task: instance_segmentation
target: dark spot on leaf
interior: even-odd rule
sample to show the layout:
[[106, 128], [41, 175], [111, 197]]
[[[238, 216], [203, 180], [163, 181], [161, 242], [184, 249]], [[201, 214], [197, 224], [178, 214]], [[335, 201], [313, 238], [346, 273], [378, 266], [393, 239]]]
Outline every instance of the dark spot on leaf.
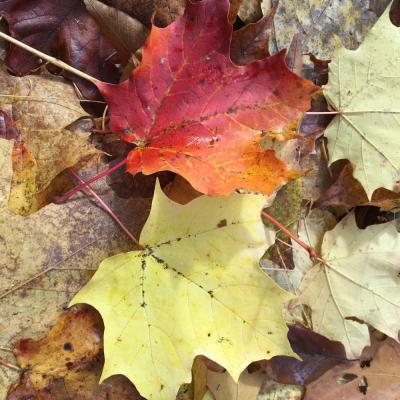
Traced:
[[228, 220], [224, 219], [220, 221], [219, 222], [217, 225], [218, 228], [221, 228], [227, 226], [227, 221]]
[[212, 299], [214, 297], [213, 292], [211, 289], [209, 292], [208, 290], [208, 293], [211, 297]]
[[208, 333], [207, 336], [210, 337], [211, 335], [211, 333]]
[[70, 342], [66, 342], [63, 347], [65, 351], [73, 351], [73, 347], [71, 343]]

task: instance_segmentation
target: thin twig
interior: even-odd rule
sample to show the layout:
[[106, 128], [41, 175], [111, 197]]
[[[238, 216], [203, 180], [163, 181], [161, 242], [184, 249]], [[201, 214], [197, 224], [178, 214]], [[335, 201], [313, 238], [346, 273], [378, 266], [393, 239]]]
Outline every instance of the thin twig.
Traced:
[[84, 79], [96, 85], [101, 82], [101, 81], [81, 71], [54, 57], [48, 55], [20, 41], [0, 31], [0, 37], [13, 44], [37, 56], [58, 67]]
[[91, 178], [85, 182], [75, 187], [62, 196], [56, 196], [53, 198], [54, 202], [58, 204], [63, 203], [71, 197], [82, 190], [83, 189], [87, 187], [92, 183], [103, 177], [108, 175], [115, 170], [119, 169], [122, 166], [126, 164], [127, 160], [126, 158], [124, 159], [113, 166], [104, 170], [98, 174]]
[[312, 247], [308, 245], [299, 239], [296, 235], [286, 228], [286, 227], [265, 211], [261, 211], [261, 214], [273, 224], [279, 228], [293, 240], [296, 242], [307, 251], [309, 255], [312, 260], [316, 260], [323, 261]]
[[[118, 217], [111, 209], [97, 194], [89, 185], [84, 188], [93, 196], [96, 201], [111, 217], [119, 226], [128, 237], [138, 246], [143, 249], [139, 242], [133, 235], [125, 226], [121, 220]], [[85, 184], [85, 181], [72, 169], [67, 169], [68, 173], [78, 180], [80, 184]]]

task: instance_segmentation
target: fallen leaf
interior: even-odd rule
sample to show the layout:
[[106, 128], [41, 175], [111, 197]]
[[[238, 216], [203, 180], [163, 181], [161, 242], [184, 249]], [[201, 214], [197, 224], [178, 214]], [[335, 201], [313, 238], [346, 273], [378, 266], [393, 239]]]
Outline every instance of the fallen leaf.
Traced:
[[[369, 0], [331, 0], [327, 1], [313, 0], [298, 0], [294, 2], [290, 0], [280, 0], [275, 18], [275, 29], [274, 40], [270, 45], [276, 44], [277, 48], [273, 49], [272, 53], [288, 47], [296, 33], [301, 33], [303, 46], [302, 51], [303, 55], [310, 53], [321, 59], [330, 59], [341, 41], [346, 48], [356, 49], [379, 16], [369, 9]], [[278, 0], [273, 0], [273, 4], [277, 4]]]
[[157, 26], [164, 27], [168, 25], [178, 17], [182, 15], [186, 6], [187, 0], [128, 0], [130, 1], [122, 0], [102, 0], [102, 2], [119, 10], [142, 22], [145, 26], [150, 27], [154, 17], [154, 22]]
[[295, 75], [286, 68], [283, 53], [242, 66], [236, 66], [229, 60], [229, 45], [233, 30], [227, 19], [229, 1], [202, 0], [202, 2], [189, 4], [183, 17], [162, 30], [154, 25], [143, 50], [142, 63], [132, 74], [129, 80], [117, 85], [102, 83], [97, 85], [108, 103], [110, 116], [110, 128], [125, 140], [138, 145], [128, 156], [128, 171], [134, 174], [140, 171], [147, 175], [164, 169], [178, 173], [188, 180], [196, 190], [210, 195], [227, 194], [238, 188], [270, 194], [278, 186], [299, 175], [277, 158], [273, 150], [263, 150], [259, 143], [264, 136], [282, 140], [297, 136], [297, 125], [304, 111], [309, 108], [310, 97], [315, 88], [311, 83]]
[[399, 308], [400, 304], [398, 276], [399, 266], [400, 236], [392, 222], [370, 226], [363, 230], [358, 229], [355, 221], [354, 214], [349, 214], [332, 230], [327, 232], [324, 237], [320, 254], [325, 263], [318, 263], [307, 272], [301, 284], [299, 298], [299, 303], [307, 304], [312, 310], [313, 330], [333, 340], [342, 341], [349, 359], [358, 358], [364, 346], [369, 344], [368, 324], [397, 340], [400, 326], [398, 321], [400, 313]]
[[240, 375], [238, 383], [226, 372], [221, 374], [212, 371], [208, 371], [207, 380], [207, 384], [211, 392], [214, 396], [215, 400], [255, 400], [260, 390], [261, 385], [266, 378], [265, 371], [260, 370], [250, 373], [246, 370]]
[[[11, 160], [13, 145], [11, 141], [0, 139], [0, 238], [1, 269], [0, 290], [0, 348], [12, 348], [15, 341], [23, 337], [37, 339], [45, 334], [75, 293], [88, 281], [102, 259], [106, 257], [132, 248], [132, 244], [106, 213], [94, 205], [82, 195], [62, 205], [49, 204], [36, 213], [26, 217], [13, 214], [7, 207], [12, 174]], [[133, 233], [138, 233], [146, 217], [150, 205], [148, 200], [137, 198], [126, 200], [116, 197], [103, 181], [93, 187], [102, 193], [102, 197]], [[9, 377], [0, 375], [0, 398], [10, 385]]]
[[148, 30], [141, 22], [116, 8], [107, 5], [98, 0], [84, 0], [87, 9], [99, 25], [105, 37], [109, 39], [113, 46], [117, 51], [121, 59], [125, 62], [142, 46], [148, 34]]
[[334, 177], [336, 180], [320, 197], [316, 202], [315, 205], [319, 207], [323, 206], [336, 205], [351, 207], [366, 205], [371, 205], [389, 210], [400, 206], [400, 193], [398, 193], [382, 188], [375, 190], [370, 201], [363, 187], [359, 181], [353, 177], [353, 168], [350, 162], [343, 160], [334, 162], [330, 168]]
[[[14, 152], [13, 164], [15, 173], [9, 204], [11, 209], [18, 214], [26, 215], [37, 210], [37, 206], [35, 196], [46, 188], [59, 173], [83, 160], [98, 154], [96, 148], [88, 143], [89, 133], [74, 129], [71, 125], [77, 120], [89, 117], [82, 108], [72, 86], [68, 84], [61, 78], [49, 75], [35, 76], [29, 76], [21, 78], [8, 74], [4, 68], [0, 68], [0, 108], [12, 118], [20, 134], [19, 147], [23, 146], [24, 150]], [[35, 163], [34, 169], [30, 170], [29, 164]]]
[[298, 385], [288, 384], [283, 384], [274, 381], [270, 379], [263, 383], [261, 388], [260, 393], [257, 397], [257, 400], [302, 400], [304, 395], [305, 390], [302, 386]]
[[256, 60], [261, 60], [264, 58], [269, 56], [268, 48], [269, 38], [272, 32], [275, 10], [276, 12], [276, 6], [271, 11], [257, 22], [246, 25], [240, 29], [233, 32], [232, 36], [232, 40], [230, 48], [230, 56], [233, 62], [238, 65], [245, 65]]
[[398, 143], [399, 122], [397, 117], [400, 100], [400, 79], [397, 75], [397, 65], [400, 61], [400, 30], [392, 24], [389, 18], [389, 7], [369, 33], [360, 47], [355, 51], [351, 51], [344, 48], [339, 49], [329, 65], [330, 76], [328, 85], [324, 91], [327, 100], [335, 109], [341, 112], [331, 123], [325, 133], [328, 140], [328, 148], [331, 162], [341, 159], [349, 159], [354, 167], [354, 176], [363, 186], [369, 199], [376, 188], [382, 187], [392, 190], [400, 167], [400, 149]]
[[128, 376], [143, 396], [155, 399], [172, 399], [182, 383], [190, 381], [192, 362], [195, 356], [203, 355], [224, 367], [235, 381], [250, 361], [273, 357], [278, 354], [293, 355], [286, 338], [287, 328], [282, 317], [282, 304], [291, 297], [262, 272], [258, 264], [265, 246], [265, 233], [260, 214], [265, 198], [261, 195], [250, 195], [233, 194], [228, 197], [200, 197], [185, 205], [178, 205], [167, 198], [156, 185], [151, 213], [141, 233], [140, 242], [146, 248], [142, 251], [120, 254], [103, 261], [93, 278], [74, 298], [71, 304], [86, 303], [96, 307], [105, 322], [105, 363], [102, 379], [119, 372]]
[[24, 372], [20, 382], [8, 393], [7, 400], [21, 400], [29, 398], [39, 398], [43, 400], [84, 399], [87, 400], [143, 400], [129, 380], [122, 376], [112, 376], [100, 385], [98, 384], [103, 360], [102, 353], [102, 344], [103, 328], [101, 318], [93, 309], [87, 307], [83, 308], [76, 307], [61, 314], [57, 321], [46, 337], [38, 341], [31, 339], [25, 339], [18, 342], [14, 350], [19, 365], [23, 368]]
[[[301, 134], [298, 139], [299, 151], [302, 156], [310, 154], [316, 154], [317, 151], [315, 146], [316, 140], [324, 135], [324, 132], [332, 120], [334, 116], [327, 114], [306, 114], [302, 120], [300, 130]], [[312, 100], [310, 112], [322, 113], [328, 111], [328, 105], [322, 93], [318, 91], [314, 96]]]
[[[41, 51], [64, 61], [68, 64], [96, 78], [112, 82], [118, 82], [118, 73], [116, 68], [109, 60], [113, 50], [106, 40], [101, 36], [99, 28], [94, 20], [87, 12], [82, 0], [0, 0], [0, 15], [4, 16], [8, 22], [10, 31], [13, 37]], [[18, 75], [26, 75], [39, 67], [44, 62], [36, 56], [16, 46], [10, 46], [6, 61], [8, 68]], [[70, 73], [64, 72], [65, 76], [77, 83], [86, 98], [92, 98], [96, 96], [96, 88], [90, 83]]]
[[[300, 179], [290, 182], [281, 188], [277, 193], [272, 205], [264, 210], [284, 226], [290, 230], [295, 230], [296, 226], [301, 214], [301, 207], [303, 195], [302, 190], [302, 183]], [[276, 231], [276, 239], [274, 245], [270, 247], [264, 255], [261, 261], [262, 268], [268, 273], [270, 267], [274, 268], [293, 269], [293, 257], [290, 237], [283, 232], [277, 227], [265, 218], [263, 218], [264, 224], [270, 229]]]
[[324, 140], [318, 140], [315, 147], [315, 151], [300, 158], [300, 164], [302, 169], [307, 171], [306, 175], [302, 177], [304, 199], [310, 200], [312, 202], [316, 201], [321, 195], [323, 193], [328, 189], [332, 182], [332, 178], [328, 166]]
[[300, 360], [284, 356], [278, 356], [266, 361], [262, 361], [258, 363], [266, 372], [268, 377], [279, 383], [306, 386], [317, 379], [334, 366], [338, 364], [346, 361], [344, 349], [341, 343], [332, 341], [300, 325], [291, 325], [289, 328], [288, 338], [292, 348], [301, 358]]
[[[398, 366], [400, 362], [400, 345], [393, 340], [387, 339], [380, 344], [377, 353], [372, 360], [369, 367], [362, 367], [358, 361], [350, 362], [344, 365], [339, 365], [333, 368], [316, 381], [307, 386], [307, 391], [304, 400], [329, 400], [333, 398], [338, 399], [347, 399], [358, 398], [388, 400], [397, 400], [400, 389], [400, 376], [398, 372]], [[360, 392], [359, 386], [363, 377], [367, 380], [368, 385], [365, 397]], [[341, 378], [347, 375], [352, 379], [343, 382]]]
[[262, 16], [261, 4], [261, 0], [242, 0], [238, 11], [238, 15], [242, 21], [246, 24], [251, 23], [253, 23], [260, 19]]
[[[286, 290], [296, 294], [304, 274], [313, 266], [313, 262], [310, 258], [309, 254], [295, 241], [291, 241], [291, 249], [290, 256], [291, 263], [285, 263], [286, 267], [281, 265], [280, 258], [275, 256], [270, 260], [263, 258], [261, 264], [264, 271], [280, 286]], [[314, 209], [308, 214], [306, 218], [300, 218], [300, 209], [297, 217], [298, 221], [297, 226], [296, 233], [300, 240], [312, 247], [319, 255], [321, 251], [322, 240], [325, 232], [333, 228], [336, 224], [336, 219], [333, 214], [326, 210]], [[270, 254], [270, 248], [266, 254]], [[295, 267], [290, 269], [288, 265]], [[281, 254], [283, 258], [282, 247]]]

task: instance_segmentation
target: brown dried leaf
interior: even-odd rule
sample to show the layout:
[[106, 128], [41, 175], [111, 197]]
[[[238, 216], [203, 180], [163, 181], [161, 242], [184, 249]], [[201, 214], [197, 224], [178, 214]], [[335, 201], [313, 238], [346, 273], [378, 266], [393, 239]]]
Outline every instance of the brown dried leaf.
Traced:
[[369, 201], [368, 197], [363, 187], [359, 181], [353, 177], [353, 168], [351, 163], [346, 160], [339, 160], [331, 165], [330, 168], [335, 181], [319, 198], [316, 202], [316, 206], [324, 206], [337, 205], [349, 207], [353, 207], [363, 205], [371, 205], [389, 210], [400, 206], [400, 193], [397, 193], [384, 188], [380, 188], [374, 191], [372, 195], [371, 201]]
[[132, 54], [142, 46], [148, 34], [148, 30], [141, 22], [116, 8], [107, 5], [98, 0], [84, 0], [86, 7], [89, 12], [95, 19], [99, 25], [102, 32], [110, 41], [115, 49], [116, 49], [122, 61], [126, 63]]
[[[316, 381], [307, 386], [307, 391], [304, 400], [320, 400], [343, 399], [363, 398], [360, 389], [361, 384], [363, 380], [367, 382], [366, 393], [365, 399], [393, 400], [397, 400], [400, 390], [400, 375], [398, 371], [398, 366], [400, 362], [400, 345], [393, 340], [389, 338], [379, 344], [377, 353], [367, 367], [362, 368], [359, 361], [349, 362], [332, 368]], [[350, 375], [356, 375], [356, 379], [346, 380], [341, 379], [345, 374]]]
[[[98, 26], [95, 21], [86, 10], [82, 0], [0, 0], [0, 14], [5, 17], [9, 25], [10, 32], [13, 37], [45, 53], [60, 59], [80, 70], [103, 81], [116, 82], [119, 78], [117, 69], [110, 60], [113, 50], [109, 44], [101, 34]], [[23, 76], [38, 68], [44, 62], [38, 57], [16, 46], [11, 45], [6, 59], [7, 65], [15, 74]], [[88, 98], [95, 98], [99, 93], [93, 84], [70, 73], [61, 71], [62, 74], [77, 83], [84, 96]]]
[[[0, 245], [0, 269], [2, 276], [0, 283], [0, 347], [11, 347], [16, 340], [22, 337], [31, 337], [35, 339], [45, 334], [72, 297], [90, 278], [93, 272], [104, 258], [132, 249], [132, 244], [104, 211], [94, 205], [81, 194], [73, 200], [61, 205], [50, 204], [36, 213], [26, 217], [15, 215], [9, 211], [7, 205], [12, 174], [11, 157], [13, 142], [1, 139], [0, 144], [0, 233]], [[116, 197], [103, 181], [94, 186], [106, 202], [122, 220], [131, 232], [137, 235], [145, 221], [150, 207], [150, 201], [138, 198], [125, 200]], [[0, 388], [8, 388], [9, 381], [2, 381]]]
[[79, 399], [92, 400], [138, 400], [142, 399], [128, 379], [121, 376], [115, 376], [98, 385], [103, 360], [102, 353], [103, 346], [102, 341], [103, 326], [101, 318], [94, 309], [87, 307], [76, 307], [61, 314], [57, 321], [46, 337], [38, 341], [31, 339], [25, 339], [18, 342], [14, 350], [18, 363], [25, 371], [20, 382], [9, 393], [7, 400], [22, 400], [28, 398], [38, 398], [45, 400]]
[[70, 127], [77, 119], [88, 117], [82, 108], [72, 86], [68, 84], [61, 78], [49, 75], [43, 76], [28, 76], [21, 78], [10, 75], [0, 65], [0, 108], [11, 117], [20, 133], [20, 139], [29, 151], [36, 164], [36, 170], [28, 183], [18, 173], [31, 158], [26, 159], [26, 153], [19, 152], [14, 154], [14, 168], [16, 172], [10, 200], [10, 209], [19, 214], [25, 215], [37, 210], [37, 204], [35, 204], [35, 195], [48, 187], [50, 183], [59, 173], [83, 160], [98, 154], [97, 150], [88, 143], [89, 133]]
[[260, 60], [268, 56], [269, 56], [268, 47], [269, 38], [273, 28], [273, 23], [276, 7], [273, 7], [270, 12], [257, 22], [248, 24], [238, 30], [233, 32], [230, 50], [230, 54], [232, 61], [239, 65], [244, 65], [255, 60]]

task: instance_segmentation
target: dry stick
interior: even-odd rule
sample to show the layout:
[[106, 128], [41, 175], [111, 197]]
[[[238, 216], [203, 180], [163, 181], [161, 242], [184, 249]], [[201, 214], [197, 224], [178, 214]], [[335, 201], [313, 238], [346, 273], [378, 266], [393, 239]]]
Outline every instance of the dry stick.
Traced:
[[311, 259], [320, 261], [324, 261], [321, 259], [313, 248], [302, 241], [293, 233], [289, 230], [286, 227], [265, 211], [261, 211], [261, 214], [273, 224], [279, 228], [292, 239], [296, 242], [307, 251]]
[[81, 71], [54, 57], [52, 57], [14, 38], [0, 31], [0, 37], [13, 44], [37, 56], [58, 67], [74, 74], [86, 80], [91, 82], [96, 85], [101, 82], [97, 79]]
[[81, 191], [92, 183], [101, 178], [108, 175], [115, 170], [119, 169], [122, 166], [127, 163], [127, 159], [126, 158], [124, 159], [113, 166], [104, 170], [98, 174], [94, 176], [85, 182], [82, 183], [78, 185], [66, 193], [62, 196], [56, 196], [52, 199], [57, 203], [62, 203], [64, 202], [72, 196]]
[[[93, 196], [96, 201], [112, 218], [119, 226], [130, 239], [138, 246], [143, 250], [143, 246], [139, 242], [125, 226], [119, 218], [115, 214], [111, 209], [97, 194], [90, 186], [86, 186], [86, 190]], [[68, 169], [69, 174], [71, 175], [79, 181], [81, 185], [87, 183], [72, 169]]]

